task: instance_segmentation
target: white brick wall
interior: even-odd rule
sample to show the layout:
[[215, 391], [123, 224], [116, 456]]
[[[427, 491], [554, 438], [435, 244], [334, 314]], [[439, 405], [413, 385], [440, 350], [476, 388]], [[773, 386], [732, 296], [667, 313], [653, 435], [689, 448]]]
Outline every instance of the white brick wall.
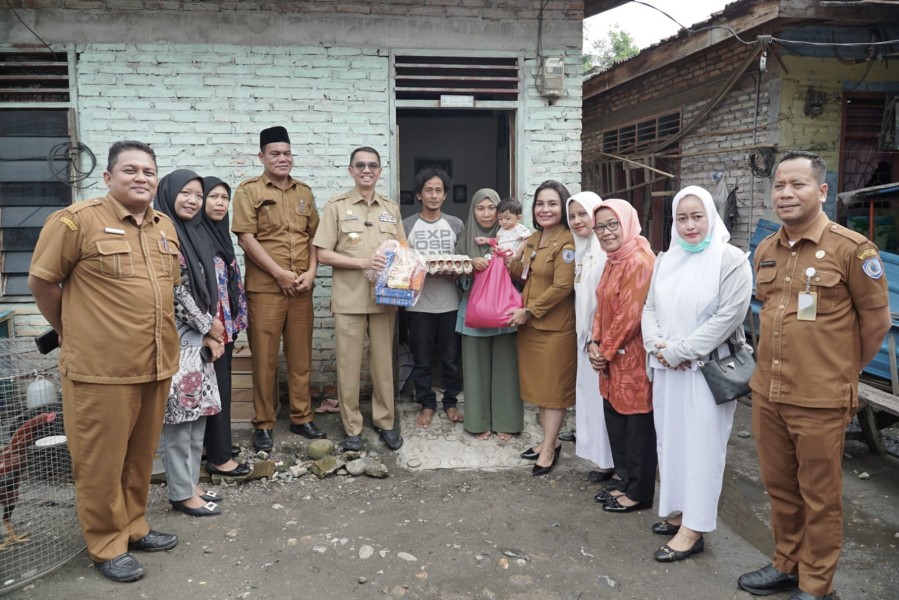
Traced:
[[[328, 198], [352, 185], [346, 170], [351, 149], [366, 144], [379, 150], [385, 167], [381, 180], [381, 191], [388, 194], [392, 173], [388, 53], [385, 49], [348, 47], [191, 45], [162, 42], [150, 44], [76, 44], [78, 136], [97, 154], [98, 166], [78, 195], [81, 200], [106, 193], [102, 177], [108, 145], [122, 139], [137, 139], [151, 144], [156, 152], [161, 176], [177, 168], [190, 168], [203, 175], [217, 175], [233, 185], [262, 172], [257, 158], [259, 130], [277, 124], [286, 126], [291, 136], [295, 160], [294, 176], [312, 186], [320, 209]], [[579, 190], [581, 159], [581, 77], [568, 77], [565, 96], [551, 106], [537, 92], [534, 83], [536, 60], [528, 58], [523, 62], [523, 94], [518, 113], [517, 166], [521, 200], [529, 214], [533, 191], [544, 179], [559, 179], [574, 193]], [[315, 292], [315, 321], [312, 383], [317, 392], [334, 383], [333, 319], [330, 313], [330, 269], [321, 266]], [[17, 334], [31, 336], [47, 327], [33, 305], [15, 304]], [[579, 74], [581, 57], [577, 49], [547, 53], [565, 55], [567, 73]]]

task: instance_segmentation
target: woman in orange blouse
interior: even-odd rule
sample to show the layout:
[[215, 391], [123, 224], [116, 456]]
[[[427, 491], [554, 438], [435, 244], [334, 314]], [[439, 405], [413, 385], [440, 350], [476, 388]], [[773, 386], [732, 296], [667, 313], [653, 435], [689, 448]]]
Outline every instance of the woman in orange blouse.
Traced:
[[649, 289], [655, 259], [647, 240], [639, 235], [641, 230], [636, 210], [624, 200], [610, 199], [603, 201], [595, 211], [595, 232], [602, 248], [607, 253], [607, 263], [596, 291], [597, 304], [589, 350], [590, 362], [599, 374], [600, 391], [603, 398], [604, 412], [615, 469], [622, 479], [596, 495], [596, 500], [603, 503], [606, 512], [628, 512], [652, 508], [657, 464], [656, 442], [651, 399], [651, 384], [647, 375], [641, 328], [642, 311]]
[[573, 237], [563, 214], [570, 194], [561, 183], [549, 179], [536, 189], [532, 211], [536, 232], [527, 239], [522, 259], [508, 262], [511, 275], [524, 283], [522, 307], [511, 312], [509, 325], [518, 327], [517, 339], [520, 393], [523, 400], [538, 407], [543, 436], [541, 443], [522, 452], [522, 458], [535, 461], [532, 476], [549, 475], [559, 458], [561, 445], [558, 439], [566, 408], [575, 404], [576, 352], [574, 293], [574, 269], [575, 251]]

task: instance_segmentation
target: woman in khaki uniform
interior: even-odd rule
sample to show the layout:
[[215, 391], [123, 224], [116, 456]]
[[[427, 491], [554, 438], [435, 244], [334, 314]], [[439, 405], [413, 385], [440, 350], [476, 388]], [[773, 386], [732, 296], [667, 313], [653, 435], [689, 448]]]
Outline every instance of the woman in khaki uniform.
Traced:
[[[532, 214], [534, 226], [538, 231], [528, 238], [521, 261], [511, 260], [509, 264], [510, 274], [524, 283], [523, 307], [510, 313], [510, 325], [518, 326], [519, 383], [522, 399], [538, 406], [544, 437], [542, 442], [522, 453], [522, 458], [536, 461], [531, 475], [538, 476], [548, 474], [558, 461], [561, 447], [558, 437], [566, 409], [575, 403], [577, 351], [576, 344], [574, 296], [575, 251], [574, 241], [563, 213], [570, 193], [561, 183], [550, 180], [540, 185], [535, 192]], [[553, 357], [553, 368], [547, 368], [546, 357]]]

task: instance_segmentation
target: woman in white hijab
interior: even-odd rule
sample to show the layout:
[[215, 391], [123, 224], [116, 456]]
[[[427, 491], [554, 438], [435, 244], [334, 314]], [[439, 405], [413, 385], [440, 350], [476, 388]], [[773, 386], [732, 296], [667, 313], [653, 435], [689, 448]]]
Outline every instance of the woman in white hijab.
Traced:
[[586, 348], [592, 337], [593, 318], [597, 303], [595, 292], [605, 266], [606, 256], [593, 232], [595, 210], [601, 205], [602, 199], [594, 192], [584, 191], [570, 197], [567, 202], [566, 212], [570, 229], [574, 235], [575, 251], [575, 307], [577, 342], [576, 423], [576, 455], [591, 461], [598, 467], [588, 473], [588, 480], [597, 483], [607, 480], [614, 474], [612, 457], [604, 415], [602, 399], [597, 382], [597, 373], [591, 366]]
[[742, 326], [752, 294], [752, 275], [746, 253], [728, 243], [730, 235], [716, 210], [711, 195], [702, 187], [690, 186], [680, 191], [673, 200], [670, 250], [658, 256], [642, 319], [642, 327], [650, 374], [653, 380], [653, 400], [661, 483], [659, 513], [664, 520], [652, 526], [653, 533], [673, 537], [653, 555], [660, 562], [679, 561], [704, 550], [703, 533], [716, 529], [717, 506], [722, 485], [727, 444], [731, 431], [736, 402], [717, 405], [697, 364], [717, 348], [723, 357], [728, 353], [726, 342], [730, 339], [738, 348], [746, 341]]

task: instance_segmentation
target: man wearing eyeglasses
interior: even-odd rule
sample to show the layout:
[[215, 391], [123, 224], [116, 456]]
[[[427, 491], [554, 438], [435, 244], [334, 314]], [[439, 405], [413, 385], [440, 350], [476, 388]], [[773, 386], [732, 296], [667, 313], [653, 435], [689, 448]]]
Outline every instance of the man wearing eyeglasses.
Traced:
[[[240, 183], [234, 195], [232, 229], [246, 255], [246, 285], [249, 323], [248, 334], [252, 357], [254, 412], [254, 449], [271, 452], [274, 442], [272, 432], [276, 417], [275, 412], [276, 375], [279, 361], [279, 346], [283, 334], [289, 385], [290, 431], [310, 439], [323, 438], [327, 435], [315, 426], [311, 404], [310, 383], [313, 319], [313, 288], [318, 263], [317, 252], [311, 241], [320, 220], [310, 186], [289, 176], [293, 165], [289, 135], [284, 127], [276, 126], [261, 131], [259, 159], [265, 169], [263, 175]], [[244, 475], [248, 473], [216, 470], [220, 474]]]
[[335, 197], [326, 204], [313, 243], [317, 247], [319, 260], [333, 269], [331, 308], [334, 315], [339, 405], [342, 420], [347, 436], [341, 445], [348, 450], [361, 450], [363, 446], [361, 436], [363, 421], [359, 406], [360, 374], [366, 333], [369, 340], [369, 363], [373, 387], [372, 421], [382, 440], [392, 450], [398, 450], [404, 443], [394, 424], [393, 339], [396, 307], [376, 304], [373, 283], [364, 275], [367, 270], [382, 270], [386, 265], [385, 259], [375, 253], [382, 242], [392, 239], [405, 243], [406, 239], [398, 205], [375, 189], [381, 170], [380, 155], [374, 148], [360, 146], [351, 153], [348, 170], [355, 183], [354, 188]]

